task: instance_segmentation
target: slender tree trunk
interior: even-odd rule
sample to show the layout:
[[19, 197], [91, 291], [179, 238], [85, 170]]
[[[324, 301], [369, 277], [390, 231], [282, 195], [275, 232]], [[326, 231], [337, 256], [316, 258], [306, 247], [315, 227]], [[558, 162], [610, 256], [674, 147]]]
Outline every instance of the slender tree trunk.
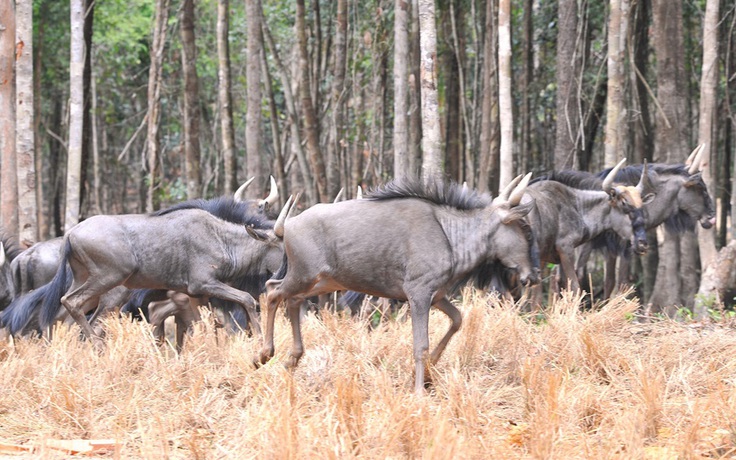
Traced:
[[628, 21], [622, 18], [628, 14], [628, 0], [611, 0], [610, 4], [608, 28], [608, 74], [607, 105], [605, 139], [605, 149], [604, 166], [609, 167], [614, 166], [624, 154], [624, 144], [623, 139], [626, 127], [626, 108], [624, 104], [624, 60], [627, 34], [626, 25]]
[[577, 86], [576, 82], [578, 69], [577, 38], [577, 31], [578, 13], [577, 0], [558, 0], [558, 24], [556, 70], [557, 91], [556, 102], [556, 138], [553, 164], [556, 170], [573, 169], [577, 168], [577, 141], [580, 128], [578, 105], [576, 92]]
[[[43, 46], [46, 24], [46, 19], [45, 14], [48, 8], [45, 2], [40, 7], [38, 22], [37, 46], [34, 46], [35, 50], [34, 57], [34, 125], [33, 129], [34, 133], [35, 164], [36, 172], [36, 192], [39, 235], [39, 240], [44, 240], [48, 238], [50, 232], [49, 225], [49, 220], [47, 216], [48, 209], [44, 209], [44, 205], [49, 202], [48, 197], [44, 197], [44, 190], [48, 190], [46, 185], [50, 182], [44, 173], [41, 142], [39, 133], [41, 114], [41, 84], [40, 71], [43, 54]], [[43, 183], [46, 178], [46, 184]]]
[[513, 106], [511, 90], [511, 0], [499, 0], [499, 18], [498, 22], [499, 38], [499, 109], [500, 115], [501, 137], [499, 183], [499, 190], [509, 183], [513, 177]]
[[[654, 162], [682, 162], [686, 157], [687, 108], [686, 103], [684, 59], [682, 53], [684, 47], [682, 31], [682, 16], [681, 3], [667, 0], [653, 0], [653, 13], [654, 47], [657, 58], [657, 100], [659, 104], [656, 119]], [[655, 311], [684, 304], [680, 295], [683, 283], [682, 277], [696, 272], [696, 267], [681, 266], [681, 250], [690, 246], [681, 244], [681, 239], [694, 237], [688, 234], [676, 235], [661, 231], [658, 248], [659, 262], [655, 285], [649, 300]]]
[[201, 113], [199, 99], [199, 87], [196, 66], [195, 19], [194, 0], [183, 0], [180, 19], [180, 37], [182, 45], [182, 66], [184, 77], [184, 148], [186, 170], [186, 186], [188, 199], [199, 198], [202, 194], [202, 181], [200, 167], [200, 125]]
[[90, 212], [88, 181], [89, 160], [92, 156], [90, 150], [92, 145], [91, 102], [91, 86], [92, 72], [91, 57], [93, 28], [94, 22], [95, 0], [84, 0], [84, 26], [83, 30], [84, 38], [84, 59], [83, 82], [83, 111], [82, 134], [82, 149], [80, 183], [80, 210], [79, 219], [83, 220]]
[[279, 200], [282, 205], [284, 198], [288, 193], [288, 189], [285, 175], [286, 169], [282, 150], [281, 137], [279, 127], [279, 118], [278, 111], [271, 82], [271, 77], [267, 63], [265, 49], [262, 49], [261, 58], [261, 62], [264, 73], [264, 87], [269, 104], [270, 121], [275, 163], [273, 167], [279, 193]]
[[478, 189], [485, 192], [495, 190], [498, 184], [498, 140], [500, 131], [498, 115], [498, 105], [497, 42], [497, 24], [495, 10], [495, 0], [487, 0], [486, 5], [485, 33], [483, 54], [484, 58], [483, 73], [483, 90], [480, 143]]
[[531, 90], [530, 88], [533, 77], [533, 25], [532, 16], [533, 0], [524, 0], [523, 5], [522, 30], [523, 37], [522, 56], [521, 95], [520, 119], [521, 123], [521, 130], [519, 142], [520, 152], [520, 156], [522, 163], [522, 171], [527, 172], [538, 166], [532, 160], [532, 154], [531, 143], [532, 135], [531, 130], [532, 122], [530, 102], [531, 96]]
[[347, 0], [337, 0], [337, 5], [333, 68], [333, 77], [331, 89], [332, 122], [330, 128], [327, 149], [327, 170], [328, 192], [332, 197], [338, 190], [340, 185], [340, 163], [341, 153], [344, 149], [345, 138], [344, 115], [344, 106], [345, 76], [347, 65], [347, 49], [348, 13]]
[[16, 152], [15, 85], [15, 49], [16, 31], [14, 2], [9, 0], [0, 1], [0, 56], [0, 167], [0, 188], [1, 204], [0, 223], [6, 228], [15, 233], [18, 228], [18, 193], [16, 159]]
[[[717, 140], [713, 134], [716, 130], [714, 121], [717, 104], [716, 99], [717, 83], [719, 74], [718, 45], [719, 0], [707, 0], [703, 28], [703, 58], [701, 76], [698, 139], [699, 144], [706, 144], [705, 151], [702, 177], [712, 195], [715, 188], [708, 160], [713, 157]], [[702, 228], [698, 230], [698, 243], [700, 251], [700, 262], [704, 273], [716, 258], [715, 231], [714, 227], [708, 230]], [[703, 301], [701, 296], [696, 301]], [[700, 307], [701, 318], [703, 312]]]
[[316, 112], [310, 92], [311, 84], [310, 85], [309, 57], [307, 43], [305, 17], [305, 0], [297, 0], [296, 17], [296, 28], [299, 51], [299, 61], [300, 83], [299, 87], [307, 149], [314, 177], [317, 187], [318, 201], [331, 201], [327, 192], [326, 170], [320, 149], [319, 138], [319, 126]]
[[422, 167], [422, 177], [426, 180], [433, 177], [442, 177], [444, 169], [442, 159], [442, 145], [440, 129], [436, 67], [437, 63], [435, 9], [434, 0], [419, 0], [418, 7], [420, 38], [420, 47], [421, 63], [420, 72], [422, 116], [422, 150], [423, 154]]
[[35, 156], [34, 137], [34, 109], [33, 74], [33, 10], [31, 2], [17, 2], [16, 7], [16, 161], [18, 183], [18, 197], [19, 239], [22, 247], [29, 247], [38, 240]]
[[394, 67], [394, 134], [393, 138], [394, 152], [394, 178], [409, 176], [409, 133], [408, 126], [409, 120], [408, 113], [409, 95], [408, 91], [409, 59], [409, 31], [408, 26], [410, 14], [410, 6], [407, 0], [395, 0]]
[[260, 197], [263, 190], [264, 178], [261, 155], [262, 147], [262, 123], [261, 118], [262, 92], [261, 81], [262, 77], [261, 56], [263, 45], [261, 30], [260, 0], [246, 0], [246, 10], [248, 33], [247, 67], [246, 71], [247, 87], [246, 136], [246, 152], [247, 174], [248, 178], [256, 178], [247, 193], [251, 198]]
[[84, 43], [84, 0], [71, 0], [71, 49], [70, 72], [70, 102], [69, 143], [67, 163], [66, 202], [66, 207], [64, 225], [65, 233], [79, 222], [81, 197], [81, 185], [83, 126], [83, 97], [84, 87], [83, 80], [85, 48]]
[[[91, 95], [91, 119], [93, 170], [93, 180], [94, 214], [103, 214], [103, 208], [101, 192], [101, 161], [100, 154], [99, 137], [97, 119], [97, 97], [96, 72], [92, 71], [90, 87]], [[94, 70], [95, 59], [90, 60]], [[93, 59], [95, 53], [93, 49]]]
[[460, 49], [450, 45], [455, 39], [452, 29], [452, 25], [455, 20], [454, 14], [460, 17], [459, 12], [454, 11], [452, 3], [456, 0], [450, 0], [446, 2], [439, 2], [441, 16], [438, 43], [447, 43], [439, 51], [439, 74], [444, 76], [444, 101], [442, 113], [443, 117], [443, 131], [445, 166], [446, 175], [454, 181], [460, 181], [462, 173], [463, 139], [462, 121], [460, 108], [461, 102], [460, 69], [456, 55], [460, 53]]
[[237, 170], [232, 109], [231, 84], [230, 56], [228, 39], [229, 29], [229, 0], [218, 0], [217, 38], [218, 58], [218, 96], [224, 169], [224, 194], [229, 196], [237, 189]]
[[151, 212], [157, 209], [159, 205], [159, 199], [157, 194], [159, 186], [159, 140], [158, 136], [160, 113], [160, 97], [164, 46], [166, 34], [166, 26], [168, 19], [169, 0], [157, 0], [155, 14], [153, 30], [153, 36], [150, 50], [151, 60], [149, 72], [148, 91], [147, 96], [148, 100], [147, 131], [146, 148], [148, 156], [149, 181], [146, 200], [146, 211]]
[[410, 63], [409, 90], [409, 146], [408, 150], [409, 160], [409, 170], [412, 177], [419, 177], [422, 166], [422, 153], [421, 149], [422, 137], [422, 116], [420, 87], [421, 83], [420, 72], [421, 66], [419, 25], [418, 16], [418, 0], [411, 0], [410, 35]]
[[288, 73], [285, 66], [279, 56], [278, 50], [275, 45], [266, 22], [261, 14], [261, 21], [263, 29], [263, 33], [277, 67], [282, 84], [287, 109], [289, 113], [292, 142], [300, 169], [300, 173], [305, 192], [307, 202], [312, 203], [318, 200], [317, 191], [312, 180], [308, 162], [302, 146], [298, 120], [298, 116], [291, 83], [287, 77]]

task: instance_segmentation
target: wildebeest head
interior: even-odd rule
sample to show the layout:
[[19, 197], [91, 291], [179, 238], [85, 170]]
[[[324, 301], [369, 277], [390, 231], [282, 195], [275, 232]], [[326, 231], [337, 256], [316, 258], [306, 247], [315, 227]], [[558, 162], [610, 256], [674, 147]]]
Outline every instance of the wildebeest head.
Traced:
[[620, 168], [626, 160], [622, 159], [618, 164], [607, 176], [603, 182], [602, 187], [609, 195], [609, 204], [621, 213], [617, 216], [625, 216], [625, 219], [614, 219], [615, 231], [622, 236], [631, 233], [631, 240], [634, 250], [639, 254], [645, 253], [648, 248], [646, 233], [646, 224], [643, 211], [643, 205], [650, 202], [656, 197], [648, 180], [646, 164], [644, 167], [644, 171], [639, 182], [636, 186], [614, 185], [614, 179]]
[[706, 144], [700, 144], [691, 154], [685, 164], [688, 176], [677, 196], [680, 205], [680, 209], [693, 219], [698, 220], [704, 229], [710, 229], [715, 224], [716, 218], [715, 206], [702, 177], [703, 156], [706, 154], [705, 149]]
[[272, 219], [276, 217], [274, 206], [278, 201], [278, 196], [279, 196], [277, 184], [273, 176], [270, 176], [270, 190], [269, 194], [266, 198], [259, 200], [250, 200], [246, 199], [246, 190], [255, 178], [250, 179], [240, 186], [234, 194], [234, 201], [239, 202], [248, 203], [252, 209], [250, 211], [254, 213], [257, 212], [265, 214]]

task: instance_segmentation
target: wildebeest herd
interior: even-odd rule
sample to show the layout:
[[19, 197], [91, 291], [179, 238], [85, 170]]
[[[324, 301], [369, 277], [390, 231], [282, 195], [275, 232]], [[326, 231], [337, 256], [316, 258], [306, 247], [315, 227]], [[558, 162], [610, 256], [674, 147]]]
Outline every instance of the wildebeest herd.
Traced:
[[[695, 149], [685, 164], [619, 165], [598, 174], [570, 171], [551, 173], [531, 180], [531, 174], [516, 177], [496, 198], [440, 179], [391, 181], [356, 199], [313, 206], [294, 216], [299, 198], [290, 197], [280, 211], [276, 207], [279, 197], [273, 178], [269, 196], [261, 200], [244, 200], [245, 183], [232, 197], [188, 201], [154, 213], [91, 217], [74, 227], [64, 236], [21, 250], [6, 233], [0, 236], [0, 326], [13, 335], [51, 333], [53, 325], [69, 316], [98, 347], [105, 343], [95, 326], [97, 317], [106, 312], [124, 312], [150, 320], [156, 336], [163, 337], [163, 320], [174, 315], [177, 326], [177, 349], [181, 349], [184, 331], [198, 318], [198, 305], [212, 305], [234, 329], [246, 329], [263, 338], [263, 347], [253, 361], [259, 366], [274, 357], [274, 323], [278, 306], [283, 302], [292, 325], [293, 345], [287, 365], [296, 366], [304, 351], [300, 323], [303, 307], [309, 298], [338, 291], [350, 291], [408, 302], [412, 326], [416, 392], [424, 391], [426, 364], [434, 365], [462, 323], [462, 314], [450, 300], [460, 287], [471, 282], [484, 289], [508, 289], [510, 293], [539, 283], [542, 264], [559, 263], [563, 286], [578, 290], [590, 251], [603, 250], [610, 268], [620, 256], [623, 268], [631, 254], [647, 251], [646, 231], [662, 224], [670, 231], [692, 230], [697, 222], [709, 229], [715, 222], [715, 206], [699, 173], [704, 147]], [[430, 353], [428, 332], [429, 312], [432, 305], [451, 318], [450, 328]], [[264, 291], [267, 306], [262, 330], [257, 300]], [[605, 294], [610, 294], [615, 286], [614, 269], [606, 271]]]

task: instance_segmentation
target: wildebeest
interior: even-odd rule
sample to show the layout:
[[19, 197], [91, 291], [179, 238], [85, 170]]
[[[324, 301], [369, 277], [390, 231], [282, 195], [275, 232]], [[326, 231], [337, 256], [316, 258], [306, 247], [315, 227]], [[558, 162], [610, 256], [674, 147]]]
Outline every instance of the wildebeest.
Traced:
[[[675, 233], [694, 230], [697, 222], [705, 229], [711, 228], [715, 222], [715, 207], [704, 182], [700, 170], [704, 146], [700, 145], [693, 151], [685, 164], [662, 164], [658, 163], [633, 165], [622, 168], [616, 173], [614, 180], [618, 183], [626, 185], [636, 185], [647, 193], [653, 191], [657, 194], [643, 206], [644, 225], [646, 230], [650, 230], [664, 223], [666, 230]], [[617, 256], [622, 256], [621, 271], [624, 277], [628, 276], [628, 261], [631, 256], [631, 246], [611, 232], [598, 236], [582, 249], [577, 265], [579, 276], [584, 273], [588, 256], [592, 250], [604, 250], [606, 259], [606, 277], [604, 285], [604, 297], [609, 297], [615, 286], [616, 273], [615, 269]], [[566, 171], [549, 174], [546, 178], [564, 183], [573, 187], [587, 189], [597, 189], [611, 170], [607, 169], [597, 174], [574, 171]]]
[[[643, 201], [641, 183], [635, 187], [614, 185], [613, 178], [625, 160], [622, 160], [598, 186], [597, 190], [583, 190], [570, 187], [560, 182], [549, 180], [538, 180], [530, 184], [526, 191], [528, 198], [534, 200], [535, 204], [529, 216], [529, 220], [536, 234], [542, 263], [559, 263], [563, 274], [562, 279], [568, 282], [571, 290], [579, 290], [579, 282], [575, 269], [575, 248], [605, 232], [612, 231], [625, 241], [632, 241], [636, 251], [641, 253], [647, 250], [647, 243], [642, 211]], [[650, 193], [646, 196], [646, 200], [654, 199], [654, 195]]]
[[[317, 204], [295, 217], [287, 217], [289, 205], [284, 206], [274, 228], [275, 237], [283, 240], [285, 254], [282, 268], [266, 285], [268, 306], [264, 329], [264, 345], [256, 361], [263, 364], [274, 355], [273, 333], [276, 310], [281, 301], [286, 301], [293, 334], [293, 346], [288, 364], [295, 367], [303, 353], [300, 324], [300, 306], [307, 297], [340, 290], [351, 290], [410, 302], [415, 366], [415, 390], [422, 393], [425, 380], [425, 360], [436, 363], [450, 339], [462, 324], [461, 312], [446, 299], [453, 289], [487, 264], [495, 261], [516, 270], [524, 283], [537, 283], [539, 270], [533, 233], [524, 218], [534, 204], [519, 205], [526, 183], [520, 184], [507, 195], [493, 203], [456, 184], [448, 184], [436, 179], [425, 182], [402, 180], [388, 183], [362, 199], [330, 204]], [[451, 327], [429, 356], [428, 322], [430, 306], [435, 306], [451, 319]]]
[[[64, 238], [63, 261], [51, 283], [41, 308], [41, 326], [45, 327], [55, 320], [61, 302], [88, 338], [97, 338], [84, 314], [95, 308], [100, 296], [119, 284], [131, 288], [147, 288], [179, 291], [198, 297], [214, 297], [237, 303], [247, 310], [257, 332], [259, 327], [253, 296], [233, 287], [228, 282], [246, 276], [252, 270], [260, 270], [267, 258], [260, 254], [264, 251], [276, 251], [275, 259], [280, 258], [279, 250], [249, 237], [246, 228], [269, 229], [274, 225], [262, 211], [270, 203], [262, 199], [260, 207], [230, 198], [222, 197], [211, 200], [191, 200], [151, 214], [139, 215], [93, 216], [72, 228]], [[67, 263], [71, 268], [72, 286], [66, 291]], [[268, 198], [274, 202], [274, 193]]]

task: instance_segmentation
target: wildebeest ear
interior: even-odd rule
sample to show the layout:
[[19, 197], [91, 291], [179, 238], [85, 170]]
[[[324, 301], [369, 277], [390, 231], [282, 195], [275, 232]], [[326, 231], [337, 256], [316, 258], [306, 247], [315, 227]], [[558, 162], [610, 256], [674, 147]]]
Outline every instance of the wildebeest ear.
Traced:
[[515, 206], [509, 209], [506, 215], [503, 217], [502, 222], [504, 224], [508, 224], [520, 219], [526, 216], [532, 209], [534, 205], [534, 199], [531, 199], [529, 202]]
[[697, 172], [689, 176], [688, 180], [684, 183], [684, 186], [689, 188], [690, 187], [699, 186], [703, 183], [702, 178], [702, 174], [701, 172]]

